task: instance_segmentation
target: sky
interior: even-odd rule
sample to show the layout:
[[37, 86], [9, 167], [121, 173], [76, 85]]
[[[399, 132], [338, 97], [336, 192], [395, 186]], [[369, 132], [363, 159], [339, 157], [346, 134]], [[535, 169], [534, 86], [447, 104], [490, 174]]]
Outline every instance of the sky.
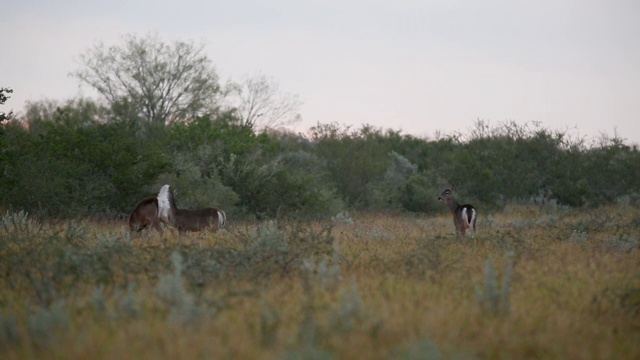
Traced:
[[365, 124], [432, 139], [437, 133], [468, 132], [479, 119], [494, 125], [514, 121], [520, 124], [539, 122], [543, 127], [565, 131], [576, 137], [597, 138], [604, 134], [627, 139], [628, 143], [640, 144], [640, 2], [636, 0], [443, 1], [415, 0], [319, 0], [229, 1], [35, 0], [2, 2], [3, 34], [0, 38], [0, 87], [11, 87], [15, 93], [0, 110], [21, 112], [26, 101], [65, 100], [80, 96], [99, 97], [68, 74], [80, 68], [79, 56], [97, 43], [118, 44], [125, 34], [156, 34], [165, 41], [192, 41], [206, 44], [205, 51], [223, 81], [239, 79], [258, 72], [276, 79], [281, 91], [298, 95], [302, 103], [300, 110], [303, 119], [294, 129], [304, 131], [318, 123], [337, 123], [358, 128]]

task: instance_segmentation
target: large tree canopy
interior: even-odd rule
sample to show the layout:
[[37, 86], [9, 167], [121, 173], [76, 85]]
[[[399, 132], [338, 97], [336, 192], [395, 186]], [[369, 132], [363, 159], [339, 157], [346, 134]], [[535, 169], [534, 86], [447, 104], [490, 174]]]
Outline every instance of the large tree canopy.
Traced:
[[107, 47], [102, 42], [95, 45], [80, 56], [81, 69], [71, 74], [80, 80], [94, 88], [112, 105], [125, 103], [151, 122], [169, 123], [189, 119], [200, 112], [209, 111], [216, 107], [216, 101], [220, 88], [218, 76], [211, 62], [203, 53], [204, 45], [196, 45], [190, 42], [177, 41], [171, 44], [164, 43], [156, 34], [140, 37], [133, 35], [124, 35], [121, 44]]

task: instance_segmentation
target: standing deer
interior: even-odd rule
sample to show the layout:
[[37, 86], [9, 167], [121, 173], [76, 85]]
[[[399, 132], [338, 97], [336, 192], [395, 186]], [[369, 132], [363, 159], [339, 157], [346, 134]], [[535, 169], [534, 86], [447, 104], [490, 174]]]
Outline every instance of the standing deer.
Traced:
[[476, 224], [477, 212], [474, 206], [469, 204], [460, 205], [455, 199], [453, 195], [454, 191], [454, 185], [444, 190], [438, 199], [446, 204], [452, 213], [453, 215], [453, 219], [456, 232], [458, 238], [466, 239], [466, 230], [471, 229], [474, 237], [476, 232]]
[[156, 196], [148, 197], [138, 202], [134, 210], [130, 215], [129, 221], [130, 232], [140, 232], [146, 228], [153, 227], [162, 235], [163, 233], [158, 217], [158, 201]]
[[157, 197], [158, 209], [158, 217], [161, 221], [169, 224], [178, 229], [179, 235], [188, 231], [199, 231], [209, 227], [215, 227], [219, 230], [226, 222], [226, 213], [221, 210], [213, 208], [198, 209], [196, 210], [178, 209], [176, 205], [173, 192], [169, 189], [169, 185], [163, 185]]

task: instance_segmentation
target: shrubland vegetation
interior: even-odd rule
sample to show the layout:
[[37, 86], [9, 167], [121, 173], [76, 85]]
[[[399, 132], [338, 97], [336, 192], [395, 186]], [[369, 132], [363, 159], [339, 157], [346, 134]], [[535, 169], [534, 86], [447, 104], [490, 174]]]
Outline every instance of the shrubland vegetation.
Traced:
[[[640, 357], [640, 238], [640, 151], [618, 137], [589, 140], [536, 124], [476, 122], [471, 130], [428, 139], [366, 125], [356, 129], [335, 123], [318, 124], [305, 133], [292, 133], [277, 126], [296, 120], [297, 98], [272, 92], [278, 87], [262, 75], [237, 85], [221, 86], [198, 46], [180, 42], [167, 47], [154, 38], [127, 37], [123, 48], [94, 47], [83, 59], [87, 68], [74, 74], [100, 91], [107, 101], [81, 99], [29, 103], [24, 114], [3, 116], [0, 128], [0, 352], [6, 358], [84, 358], [107, 359], [136, 358], [327, 358], [460, 358], [636, 359]], [[177, 201], [180, 208], [217, 207], [226, 210], [230, 221], [225, 231], [179, 238], [175, 233], [130, 235], [124, 221], [139, 199], [156, 193], [164, 183], [178, 190]], [[452, 182], [458, 188], [457, 199], [474, 204], [479, 212], [477, 238], [464, 242], [456, 240], [450, 214], [435, 198]], [[197, 59], [198, 94], [183, 103], [171, 90], [189, 82], [175, 76], [184, 62], [153, 62], [173, 58], [170, 51], [179, 51], [183, 59]], [[127, 84], [100, 83], [101, 69], [116, 75], [108, 81], [129, 79]], [[5, 102], [10, 89], [0, 88], [0, 104]]]
[[1, 158], [0, 203], [4, 209], [26, 210], [33, 216], [67, 218], [90, 216], [96, 218], [124, 218], [141, 198], [157, 192], [162, 184], [169, 183], [179, 190], [178, 203], [183, 207], [219, 206], [235, 217], [274, 218], [285, 216], [325, 218], [347, 209], [378, 211], [404, 211], [432, 214], [443, 209], [436, 201], [437, 194], [451, 183], [457, 185], [459, 197], [485, 210], [500, 210], [510, 201], [556, 202], [559, 206], [590, 207], [626, 202], [637, 204], [640, 198], [640, 153], [636, 146], [627, 145], [619, 138], [604, 138], [595, 143], [570, 138], [564, 133], [529, 124], [505, 123], [490, 127], [484, 122], [476, 122], [476, 129], [463, 137], [455, 134], [437, 139], [419, 138], [392, 130], [384, 130], [366, 126], [356, 129], [336, 124], [317, 124], [306, 134], [272, 130], [262, 131], [246, 126], [232, 111], [199, 116], [190, 121], [165, 125], [121, 117], [89, 100], [73, 100], [59, 107], [49, 103], [32, 104], [26, 112], [29, 123], [9, 122], [0, 129]]

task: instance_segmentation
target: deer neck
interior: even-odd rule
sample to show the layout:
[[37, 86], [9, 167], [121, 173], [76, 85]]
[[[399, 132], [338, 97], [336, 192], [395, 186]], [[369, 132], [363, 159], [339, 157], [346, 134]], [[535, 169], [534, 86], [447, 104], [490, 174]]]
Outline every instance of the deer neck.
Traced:
[[172, 191], [169, 191], [168, 198], [170, 205], [170, 210], [172, 218], [175, 219], [175, 214], [176, 216], [177, 209], [174, 196]]
[[446, 203], [451, 212], [454, 213], [459, 207], [460, 209], [460, 205], [454, 198], [450, 198], [446, 200]]

